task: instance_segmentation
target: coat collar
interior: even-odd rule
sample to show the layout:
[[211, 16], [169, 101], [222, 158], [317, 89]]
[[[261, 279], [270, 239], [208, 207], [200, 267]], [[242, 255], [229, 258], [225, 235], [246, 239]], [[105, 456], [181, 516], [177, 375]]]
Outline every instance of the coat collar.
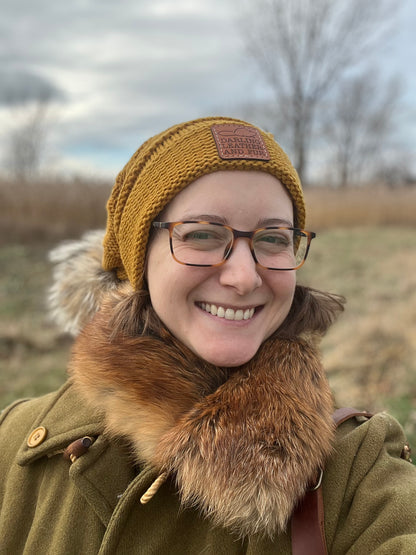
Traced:
[[[48, 396], [48, 401], [42, 412], [38, 415], [25, 439], [19, 449], [17, 456], [17, 463], [23, 466], [31, 463], [45, 456], [50, 457], [55, 454], [63, 452], [68, 445], [74, 441], [85, 436], [91, 436], [96, 437], [103, 433], [103, 422], [102, 415], [94, 411], [81, 399], [70, 381], [69, 381], [55, 393]], [[39, 439], [30, 442], [29, 438], [37, 428], [39, 431]]]
[[[149, 466], [142, 467], [140, 474], [136, 476], [134, 465], [126, 444], [121, 441], [110, 441], [103, 432], [103, 419], [98, 411], [93, 411], [83, 400], [70, 380], [59, 390], [42, 398], [44, 408], [33, 422], [29, 432], [19, 448], [16, 459], [18, 464], [22, 466], [31, 465], [45, 458], [59, 457], [62, 462], [54, 468], [56, 472], [59, 467], [62, 479], [72, 481], [79, 494], [94, 511], [104, 526], [108, 526], [114, 511], [121, 497], [131, 484], [135, 482], [140, 495], [146, 491], [156, 476], [155, 470]], [[63, 452], [73, 442], [85, 436], [92, 436], [95, 440], [89, 451], [72, 462], [64, 459]], [[47, 431], [41, 441], [32, 447], [27, 444], [31, 435], [38, 427]]]

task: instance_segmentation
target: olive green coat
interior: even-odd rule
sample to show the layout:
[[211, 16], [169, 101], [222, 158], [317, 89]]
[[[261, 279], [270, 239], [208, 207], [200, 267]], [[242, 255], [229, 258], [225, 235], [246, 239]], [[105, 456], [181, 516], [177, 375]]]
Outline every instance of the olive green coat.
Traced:
[[[88, 410], [71, 385], [66, 384], [60, 391], [35, 400], [18, 402], [3, 411], [0, 428], [1, 449], [0, 454], [0, 555], [89, 554], [200, 554], [211, 555], [246, 553], [256, 554], [291, 553], [290, 534], [279, 536], [273, 541], [252, 537], [241, 542], [224, 530], [210, 527], [210, 522], [191, 510], [180, 510], [173, 486], [167, 481], [147, 505], [140, 505], [139, 498], [156, 477], [151, 468], [134, 469], [126, 445], [108, 441], [102, 433], [102, 422]], [[382, 413], [367, 421], [349, 420], [338, 429], [334, 453], [325, 470], [323, 484], [325, 511], [325, 529], [329, 553], [336, 555], [373, 553], [377, 555], [416, 554], [416, 468], [400, 458], [405, 440], [401, 428], [395, 420]], [[70, 443], [84, 436], [92, 436], [97, 438], [88, 451], [72, 463], [63, 457], [62, 452]], [[42, 425], [47, 433], [45, 439], [32, 448], [26, 444], [30, 431]]]

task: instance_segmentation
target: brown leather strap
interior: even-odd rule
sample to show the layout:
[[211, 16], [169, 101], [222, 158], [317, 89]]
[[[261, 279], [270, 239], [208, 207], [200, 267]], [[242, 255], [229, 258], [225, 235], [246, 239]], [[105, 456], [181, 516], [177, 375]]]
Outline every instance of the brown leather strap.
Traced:
[[363, 416], [367, 418], [372, 418], [373, 414], [366, 411], [360, 411], [356, 409], [348, 407], [344, 407], [338, 409], [333, 412], [332, 418], [334, 422], [337, 427], [344, 422], [352, 417]]
[[324, 511], [322, 491], [321, 485], [318, 489], [308, 491], [296, 509], [292, 517], [291, 527], [292, 541], [292, 553], [295, 555], [327, 555], [327, 550], [324, 529]]
[[[324, 509], [323, 500], [322, 487], [319, 483], [319, 487], [309, 490], [297, 506], [292, 516], [291, 526], [292, 544], [292, 555], [327, 555], [327, 550], [324, 525]], [[372, 414], [366, 411], [359, 411], [353, 408], [345, 407], [336, 410], [332, 416], [335, 425], [338, 426], [347, 420], [353, 417], [360, 416], [371, 418]]]

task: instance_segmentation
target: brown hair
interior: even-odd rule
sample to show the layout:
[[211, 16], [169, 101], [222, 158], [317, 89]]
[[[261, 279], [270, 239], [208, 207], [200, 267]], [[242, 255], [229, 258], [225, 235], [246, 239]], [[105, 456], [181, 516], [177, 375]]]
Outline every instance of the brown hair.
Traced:
[[314, 334], [322, 336], [335, 321], [340, 313], [344, 311], [344, 305], [346, 301], [343, 296], [325, 292], [309, 287], [301, 285], [296, 285], [294, 297], [291, 308], [288, 315], [285, 320], [275, 333], [279, 337], [289, 338], [298, 336], [302, 334]]

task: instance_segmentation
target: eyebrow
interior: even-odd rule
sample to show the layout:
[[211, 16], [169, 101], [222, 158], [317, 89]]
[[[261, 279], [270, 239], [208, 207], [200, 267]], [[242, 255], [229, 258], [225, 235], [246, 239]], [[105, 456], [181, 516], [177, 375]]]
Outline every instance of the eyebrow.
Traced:
[[[209, 214], [186, 214], [183, 218], [184, 221], [188, 220], [201, 221], [205, 221], [224, 224], [229, 225], [227, 219], [217, 215]], [[257, 221], [257, 227], [280, 226], [280, 225], [289, 227], [293, 227], [293, 222], [285, 219], [279, 218], [263, 218]]]
[[260, 227], [264, 227], [277, 225], [281, 225], [289, 227], [293, 227], [293, 222], [285, 219], [279, 218], [272, 218], [270, 219], [262, 219], [258, 221], [259, 228]]

